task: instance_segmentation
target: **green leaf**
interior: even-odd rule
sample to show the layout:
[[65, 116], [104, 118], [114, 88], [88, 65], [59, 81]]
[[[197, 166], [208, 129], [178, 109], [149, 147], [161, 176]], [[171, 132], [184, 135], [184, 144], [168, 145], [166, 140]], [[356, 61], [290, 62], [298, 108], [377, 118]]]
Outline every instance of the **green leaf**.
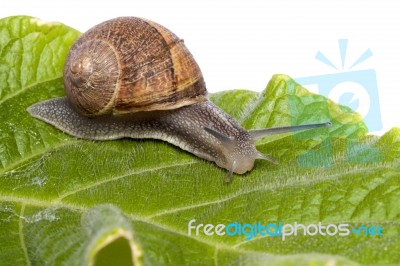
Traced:
[[[90, 141], [73, 138], [45, 123], [29, 116], [25, 108], [39, 101], [63, 95], [62, 68], [69, 47], [79, 35], [77, 31], [58, 23], [48, 24], [29, 17], [11, 17], [0, 20], [0, 242], [0, 265], [105, 265], [110, 262], [120, 265], [355, 265], [396, 265], [400, 260], [400, 240], [399, 236], [400, 202], [400, 129], [394, 128], [381, 137], [367, 135], [367, 129], [360, 116], [344, 106], [340, 106], [321, 96], [310, 93], [285, 75], [274, 75], [263, 94], [243, 90], [223, 92], [211, 95], [210, 99], [249, 129], [331, 121], [332, 127], [294, 134], [285, 134], [257, 141], [257, 149], [280, 160], [279, 166], [259, 160], [251, 172], [242, 176], [236, 175], [232, 183], [224, 184], [225, 170], [161, 141], [147, 140]], [[383, 228], [383, 236], [351, 234], [347, 236], [302, 235], [282, 237], [237, 235], [209, 236], [202, 231], [197, 235], [194, 229], [188, 236], [188, 222], [196, 219], [193, 225], [206, 224], [255, 223], [314, 224], [348, 224], [350, 229], [366, 226], [379, 226]]]

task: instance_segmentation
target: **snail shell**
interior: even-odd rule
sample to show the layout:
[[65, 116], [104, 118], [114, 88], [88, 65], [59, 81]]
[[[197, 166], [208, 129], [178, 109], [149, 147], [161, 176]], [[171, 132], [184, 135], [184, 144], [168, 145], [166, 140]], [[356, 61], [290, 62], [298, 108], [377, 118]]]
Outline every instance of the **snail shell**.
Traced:
[[207, 93], [204, 80], [200, 69], [192, 55], [181, 40], [173, 33], [161, 25], [148, 20], [130, 17], [121, 17], [101, 23], [88, 31], [73, 45], [65, 63], [64, 72], [64, 81], [66, 93], [73, 107], [80, 113], [86, 116], [96, 116], [110, 113], [119, 114], [143, 111], [176, 109], [180, 107], [207, 100]]

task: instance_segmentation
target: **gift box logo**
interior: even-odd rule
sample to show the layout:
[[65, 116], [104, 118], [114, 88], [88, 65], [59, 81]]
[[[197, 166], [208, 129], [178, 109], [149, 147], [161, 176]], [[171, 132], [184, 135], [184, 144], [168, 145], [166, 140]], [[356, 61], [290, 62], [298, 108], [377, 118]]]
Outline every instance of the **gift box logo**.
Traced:
[[[306, 87], [311, 86], [318, 88], [318, 93], [331, 99], [341, 105], [346, 105], [356, 112], [360, 113], [370, 132], [378, 131], [382, 129], [382, 125], [376, 74], [375, 70], [371, 69], [352, 71], [351, 69], [363, 62], [372, 56], [372, 51], [368, 49], [353, 63], [345, 70], [348, 39], [339, 39], [339, 47], [341, 59], [341, 67], [342, 71], [338, 73], [311, 76], [296, 78], [296, 82]], [[324, 54], [318, 51], [315, 58], [325, 64], [337, 70], [341, 70], [337, 66], [330, 61]]]
[[[322, 53], [318, 51], [315, 58], [321, 62], [337, 70], [338, 73], [320, 75], [295, 78], [296, 82], [306, 87], [311, 86], [318, 88], [318, 93], [342, 105], [348, 106], [353, 110], [361, 115], [370, 132], [382, 130], [382, 125], [377, 84], [376, 73], [374, 69], [356, 70], [351, 69], [372, 56], [372, 52], [369, 48], [363, 53], [346, 69], [346, 56], [348, 39], [338, 39], [341, 61], [341, 70], [334, 64]], [[330, 167], [332, 164], [333, 149], [331, 139], [329, 138], [323, 141], [321, 149], [315, 150], [311, 150], [299, 156], [298, 161], [300, 166], [306, 168]], [[379, 161], [381, 157], [380, 152], [374, 147], [365, 143], [361, 143], [356, 139], [348, 139], [347, 148], [347, 161], [351, 163], [367, 163]]]

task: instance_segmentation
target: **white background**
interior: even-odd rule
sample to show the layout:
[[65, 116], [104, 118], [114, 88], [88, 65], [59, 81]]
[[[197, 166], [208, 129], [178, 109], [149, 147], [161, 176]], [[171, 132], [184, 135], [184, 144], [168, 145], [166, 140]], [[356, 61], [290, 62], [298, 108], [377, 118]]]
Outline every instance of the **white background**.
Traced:
[[[295, 77], [312, 76], [346, 71], [346, 65], [342, 71], [338, 43], [338, 39], [348, 39], [347, 66], [354, 62], [369, 47], [374, 55], [351, 70], [376, 69], [383, 129], [378, 133], [382, 133], [394, 126], [400, 126], [400, 92], [400, 66], [400, 1], [346, 1], [342, 0], [330, 1], [262, 1], [240, 0], [220, 1], [204, 0], [195, 2], [174, 0], [170, 1], [153, 0], [129, 1], [116, 0], [106, 1], [91, 1], [77, 0], [49, 1], [18, 0], [8, 1], [0, 0], [0, 18], [13, 15], [28, 15], [38, 17], [45, 21], [59, 21], [83, 32], [99, 22], [118, 16], [135, 16], [147, 18], [165, 26], [184, 39], [187, 46], [195, 57], [201, 68], [210, 92], [242, 88], [257, 91], [263, 90], [273, 74], [282, 73]], [[340, 70], [336, 70], [314, 59], [318, 50], [324, 53]]]

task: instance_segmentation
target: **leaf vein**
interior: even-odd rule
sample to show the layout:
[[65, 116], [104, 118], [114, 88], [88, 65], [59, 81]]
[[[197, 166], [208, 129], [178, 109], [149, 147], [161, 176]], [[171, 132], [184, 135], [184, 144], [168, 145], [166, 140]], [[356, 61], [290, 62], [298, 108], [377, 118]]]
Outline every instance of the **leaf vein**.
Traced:
[[177, 163], [173, 164], [163, 165], [156, 167], [143, 169], [138, 171], [131, 171], [122, 175], [120, 175], [110, 178], [97, 181], [98, 182], [91, 183], [85, 186], [82, 186], [77, 189], [60, 195], [56, 200], [56, 202], [60, 202], [67, 197], [78, 193], [85, 190], [91, 189], [93, 188], [110, 182], [119, 180], [129, 176], [136, 175], [138, 175], [149, 172], [156, 171], [164, 169], [168, 169], [176, 167], [186, 166], [198, 163], [197, 161], [188, 161], [190, 162]]
[[22, 203], [19, 217], [18, 228], [19, 238], [21, 246], [27, 266], [29, 266], [31, 265], [31, 261], [30, 261], [28, 252], [25, 241], [24, 237], [23, 226], [23, 220], [25, 209], [25, 203]]

